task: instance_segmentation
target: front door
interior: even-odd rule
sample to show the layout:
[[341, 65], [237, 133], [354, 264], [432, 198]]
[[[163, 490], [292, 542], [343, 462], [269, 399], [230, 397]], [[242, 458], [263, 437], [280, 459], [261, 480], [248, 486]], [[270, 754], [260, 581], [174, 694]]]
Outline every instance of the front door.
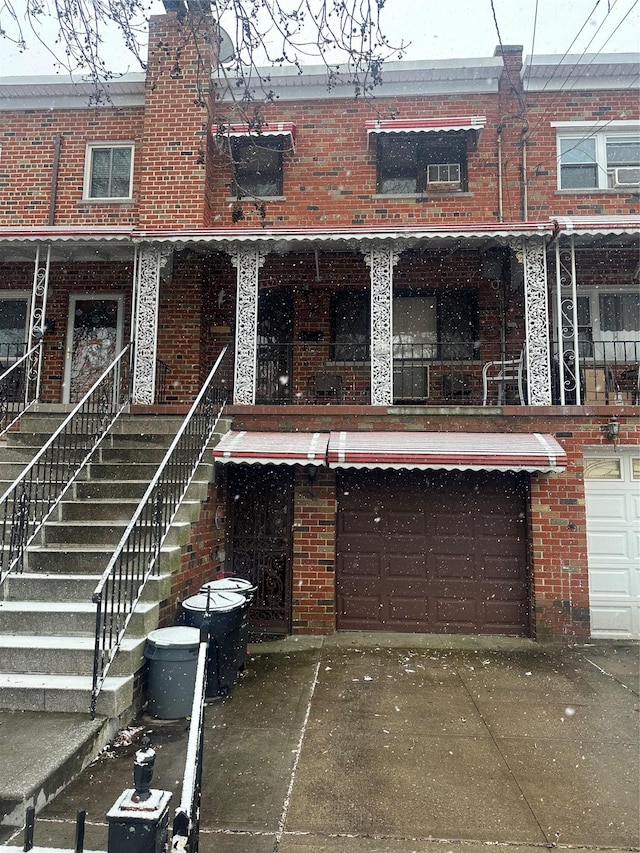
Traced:
[[250, 614], [252, 627], [266, 633], [291, 633], [292, 521], [293, 495], [293, 469], [288, 466], [253, 466], [230, 466], [228, 482], [231, 528], [228, 570], [239, 576], [252, 581], [258, 589]]
[[63, 403], [77, 403], [99, 378], [120, 351], [122, 343], [122, 297], [97, 295], [71, 295], [70, 298], [63, 396]]

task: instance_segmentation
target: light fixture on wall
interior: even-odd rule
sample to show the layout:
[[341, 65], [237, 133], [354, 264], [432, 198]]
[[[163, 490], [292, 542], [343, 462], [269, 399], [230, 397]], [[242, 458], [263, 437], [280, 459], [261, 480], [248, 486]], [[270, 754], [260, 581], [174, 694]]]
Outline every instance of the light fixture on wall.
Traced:
[[305, 470], [308, 482], [310, 486], [313, 486], [318, 474], [318, 466], [312, 464], [308, 464], [305, 466]]
[[606, 437], [610, 440], [614, 442], [616, 441], [619, 435], [620, 426], [618, 421], [616, 417], [612, 416], [606, 424], [601, 426], [601, 430], [606, 433]]

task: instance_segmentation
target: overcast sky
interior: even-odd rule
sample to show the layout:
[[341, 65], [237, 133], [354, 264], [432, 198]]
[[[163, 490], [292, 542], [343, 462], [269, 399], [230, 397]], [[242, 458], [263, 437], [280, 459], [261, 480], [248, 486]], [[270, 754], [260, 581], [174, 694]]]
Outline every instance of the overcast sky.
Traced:
[[[590, 52], [637, 52], [640, 48], [640, 0], [515, 0], [493, 0], [502, 44], [523, 44], [525, 54], [556, 54]], [[499, 41], [492, 12], [490, 0], [386, 0], [384, 15], [384, 29], [392, 44], [398, 44], [403, 40], [411, 42], [403, 58], [414, 60], [492, 56]], [[58, 72], [52, 57], [42, 48], [34, 46], [24, 55], [11, 45], [0, 40], [0, 76], [51, 74]], [[114, 36], [107, 48], [114, 72], [139, 71], [135, 62]], [[163, 11], [161, 0], [151, 0], [152, 11]], [[313, 64], [311, 60], [305, 60], [304, 64]]]

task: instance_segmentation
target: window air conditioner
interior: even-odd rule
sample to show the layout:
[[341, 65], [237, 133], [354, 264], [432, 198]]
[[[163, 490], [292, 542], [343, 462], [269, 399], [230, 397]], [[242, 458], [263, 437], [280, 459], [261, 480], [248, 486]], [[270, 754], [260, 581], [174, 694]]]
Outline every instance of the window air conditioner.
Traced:
[[461, 168], [459, 163], [445, 163], [441, 164], [431, 164], [427, 166], [427, 187], [431, 189], [450, 189], [459, 188], [461, 184]]
[[621, 167], [614, 169], [614, 187], [629, 187], [640, 186], [640, 167]]

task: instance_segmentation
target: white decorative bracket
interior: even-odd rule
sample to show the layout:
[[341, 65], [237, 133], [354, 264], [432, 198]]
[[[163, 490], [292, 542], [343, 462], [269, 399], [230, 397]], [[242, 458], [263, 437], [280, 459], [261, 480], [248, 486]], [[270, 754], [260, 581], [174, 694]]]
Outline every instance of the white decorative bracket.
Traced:
[[389, 406], [393, 404], [393, 342], [392, 338], [393, 320], [392, 314], [393, 298], [393, 269], [400, 256], [401, 248], [375, 242], [365, 256], [365, 261], [370, 268], [371, 296], [371, 405]]
[[234, 404], [254, 405], [255, 399], [258, 300], [258, 284], [259, 270], [264, 263], [268, 249], [255, 246], [236, 245], [229, 250], [231, 260], [237, 271], [236, 329], [234, 383]]
[[545, 406], [552, 404], [551, 385], [549, 323], [547, 288], [546, 246], [543, 238], [539, 237], [523, 238], [522, 247], [524, 266], [524, 283], [527, 381], [528, 404], [534, 406]]
[[132, 391], [132, 403], [152, 406], [155, 398], [155, 379], [156, 369], [159, 291], [161, 271], [171, 256], [171, 247], [144, 245], [139, 248], [136, 267], [135, 308], [135, 346]]

